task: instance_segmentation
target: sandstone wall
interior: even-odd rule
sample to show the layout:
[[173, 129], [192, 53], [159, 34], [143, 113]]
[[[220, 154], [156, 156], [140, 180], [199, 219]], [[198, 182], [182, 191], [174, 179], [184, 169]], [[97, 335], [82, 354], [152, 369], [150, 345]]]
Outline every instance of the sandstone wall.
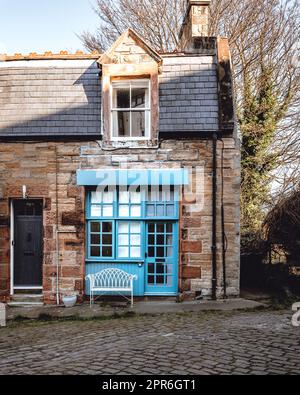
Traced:
[[[61, 292], [76, 291], [82, 299], [84, 294], [85, 250], [85, 188], [76, 186], [76, 169], [117, 168], [127, 159], [129, 168], [162, 168], [199, 167], [200, 179], [193, 178], [193, 188], [198, 197], [191, 193], [185, 195], [181, 205], [181, 244], [180, 282], [181, 290], [187, 293], [202, 289], [205, 295], [211, 294], [212, 172], [212, 140], [194, 140], [170, 140], [162, 142], [160, 149], [147, 149], [123, 150], [111, 152], [103, 151], [97, 142], [33, 142], [1, 143], [0, 148], [0, 299], [4, 300], [9, 297], [10, 271], [10, 199], [22, 197], [22, 185], [27, 185], [29, 198], [42, 198], [44, 202], [44, 215], [43, 219], [44, 231], [43, 281], [44, 299], [46, 303], [55, 303], [56, 295], [56, 264], [57, 260], [56, 227], [57, 217], [60, 231], [59, 237], [59, 275]], [[231, 138], [225, 138], [224, 145], [225, 217], [228, 242], [227, 262], [228, 288], [229, 295], [239, 295], [239, 219], [240, 163], [238, 142]], [[218, 295], [222, 293], [221, 226], [221, 161], [222, 143], [218, 142]], [[205, 187], [196, 191], [196, 187], [200, 185], [202, 179]]]

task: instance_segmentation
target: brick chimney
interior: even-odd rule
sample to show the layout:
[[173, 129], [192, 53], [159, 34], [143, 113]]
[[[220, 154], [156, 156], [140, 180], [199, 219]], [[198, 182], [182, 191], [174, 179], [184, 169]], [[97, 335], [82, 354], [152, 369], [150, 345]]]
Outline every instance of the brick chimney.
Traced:
[[179, 37], [180, 41], [180, 50], [187, 51], [195, 51], [198, 47], [197, 41], [198, 42], [200, 38], [208, 37], [209, 31], [209, 7], [212, 0], [187, 0], [187, 9], [186, 13], [180, 33]]

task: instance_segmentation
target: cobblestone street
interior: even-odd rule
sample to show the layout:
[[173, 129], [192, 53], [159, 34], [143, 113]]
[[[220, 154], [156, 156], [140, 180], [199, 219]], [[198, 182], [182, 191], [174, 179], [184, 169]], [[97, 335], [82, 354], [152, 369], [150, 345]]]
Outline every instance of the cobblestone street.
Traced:
[[38, 323], [30, 322], [10, 325], [6, 328], [0, 328], [0, 374], [7, 374], [300, 374], [300, 329], [291, 326], [291, 312], [255, 311], [257, 312], [230, 312], [136, 317], [101, 321], [81, 321]]

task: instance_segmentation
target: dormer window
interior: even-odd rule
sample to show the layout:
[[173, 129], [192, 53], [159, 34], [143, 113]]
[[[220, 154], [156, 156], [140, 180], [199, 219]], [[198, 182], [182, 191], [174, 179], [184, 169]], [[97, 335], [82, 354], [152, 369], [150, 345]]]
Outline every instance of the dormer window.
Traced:
[[111, 135], [113, 140], [120, 140], [124, 139], [137, 140], [150, 139], [151, 119], [151, 107], [150, 80], [140, 79], [132, 80], [112, 81], [111, 86]]

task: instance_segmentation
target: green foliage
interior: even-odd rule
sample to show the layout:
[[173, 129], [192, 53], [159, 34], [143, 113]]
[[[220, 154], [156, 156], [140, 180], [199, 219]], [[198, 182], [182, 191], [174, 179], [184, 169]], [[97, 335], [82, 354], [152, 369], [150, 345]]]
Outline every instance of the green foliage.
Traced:
[[265, 215], [264, 208], [269, 202], [271, 177], [271, 173], [276, 167], [276, 152], [271, 152], [270, 147], [277, 129], [279, 116], [279, 101], [274, 88], [274, 81], [272, 73], [269, 69], [262, 68], [255, 88], [250, 81], [245, 81], [244, 88], [244, 101], [242, 104], [242, 110], [239, 115], [242, 138], [242, 221], [243, 233], [257, 233], [260, 229]]

